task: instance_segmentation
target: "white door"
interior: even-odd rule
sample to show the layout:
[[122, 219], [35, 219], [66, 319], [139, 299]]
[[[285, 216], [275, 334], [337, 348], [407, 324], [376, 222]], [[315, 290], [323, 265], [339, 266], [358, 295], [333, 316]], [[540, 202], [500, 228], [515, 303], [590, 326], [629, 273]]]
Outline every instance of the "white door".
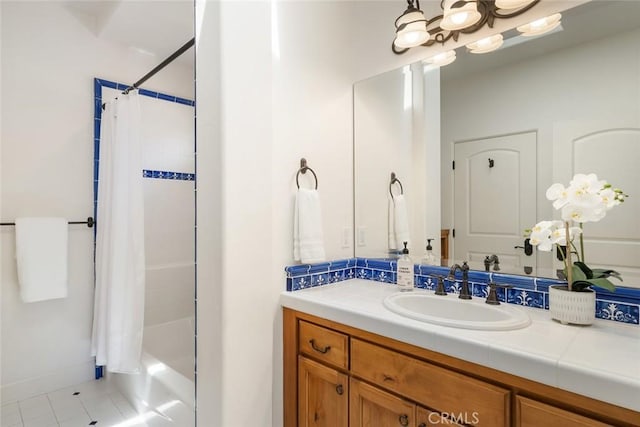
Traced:
[[605, 123], [596, 121], [561, 123], [554, 126], [554, 182], [559, 182], [566, 186], [575, 173], [594, 173], [617, 188], [621, 189], [630, 195], [622, 205], [614, 207], [600, 222], [584, 224], [585, 248], [585, 257], [587, 265], [598, 268], [607, 267], [619, 271], [624, 279], [624, 285], [640, 287], [640, 168], [638, 164], [640, 157], [640, 124], [636, 121], [628, 121], [620, 119], [618, 124], [610, 120]]
[[473, 269], [484, 269], [483, 262], [486, 256], [494, 254], [499, 256], [501, 271], [518, 274], [530, 274], [536, 270], [536, 254], [535, 249], [530, 256], [525, 255], [524, 250], [514, 248], [524, 244], [524, 229], [531, 228], [536, 222], [536, 148], [537, 136], [536, 132], [523, 133], [455, 143], [454, 148], [455, 169], [454, 174], [454, 217], [455, 237], [453, 241], [455, 262], [467, 260]]

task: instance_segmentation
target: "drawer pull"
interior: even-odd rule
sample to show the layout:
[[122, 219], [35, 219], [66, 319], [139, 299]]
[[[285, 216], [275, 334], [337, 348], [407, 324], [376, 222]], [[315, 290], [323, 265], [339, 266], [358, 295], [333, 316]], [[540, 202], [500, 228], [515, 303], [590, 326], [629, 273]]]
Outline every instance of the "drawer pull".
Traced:
[[427, 427], [426, 423], [420, 423], [418, 427]]
[[409, 420], [408, 415], [404, 414], [402, 415], [400, 415], [399, 419], [400, 425], [404, 427], [409, 425]]
[[341, 384], [338, 384], [336, 387], [336, 391], [338, 395], [343, 395], [344, 392], [343, 387]]
[[393, 382], [396, 380], [391, 376], [389, 376], [385, 374], [383, 374], [383, 381], [388, 381]]
[[309, 342], [314, 350], [323, 354], [325, 354], [332, 348], [329, 346], [325, 346], [324, 348], [318, 347], [315, 343], [314, 339], [311, 339]]

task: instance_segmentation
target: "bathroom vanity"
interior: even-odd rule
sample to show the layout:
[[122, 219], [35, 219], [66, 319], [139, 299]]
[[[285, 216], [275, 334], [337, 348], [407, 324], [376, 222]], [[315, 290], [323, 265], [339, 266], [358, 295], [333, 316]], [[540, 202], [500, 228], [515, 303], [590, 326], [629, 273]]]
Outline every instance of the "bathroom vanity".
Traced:
[[556, 324], [544, 310], [521, 308], [532, 318], [531, 326], [511, 331], [477, 331], [429, 324], [399, 316], [384, 308], [382, 300], [398, 291], [395, 286], [354, 279], [330, 285], [282, 294], [284, 337], [284, 398], [285, 426], [404, 426], [423, 427], [441, 425], [526, 426], [640, 426], [640, 367], [638, 361], [640, 334], [638, 327], [601, 322], [586, 329]]

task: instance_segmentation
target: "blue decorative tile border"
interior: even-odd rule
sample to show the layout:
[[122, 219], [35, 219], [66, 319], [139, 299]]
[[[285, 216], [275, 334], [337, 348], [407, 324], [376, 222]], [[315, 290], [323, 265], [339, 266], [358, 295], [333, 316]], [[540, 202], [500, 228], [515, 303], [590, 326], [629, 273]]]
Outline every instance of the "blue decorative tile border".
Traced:
[[195, 174], [191, 173], [174, 172], [170, 171], [164, 171], [148, 170], [144, 169], [143, 172], [143, 178], [167, 179], [172, 180], [176, 180], [195, 181]]
[[[287, 291], [294, 291], [356, 278], [386, 283], [392, 285], [396, 283], [397, 264], [395, 259], [373, 258], [352, 258], [311, 265], [300, 265], [285, 267], [287, 286]], [[566, 284], [561, 281], [552, 279], [512, 275], [492, 272], [469, 271], [470, 290], [475, 297], [485, 298], [488, 294], [487, 283], [491, 282], [513, 286], [509, 289], [497, 288], [498, 300], [506, 303], [549, 310], [548, 289], [551, 285]], [[596, 318], [635, 325], [640, 325], [640, 289], [618, 287], [615, 292], [596, 289]], [[461, 277], [461, 273], [457, 272], [454, 279], [448, 279], [449, 267], [414, 265], [414, 281], [416, 288], [431, 290], [435, 290], [438, 277], [442, 277], [447, 293], [459, 293]]]
[[[99, 162], [100, 134], [103, 101], [102, 94], [102, 87], [123, 91], [128, 88], [129, 84], [120, 83], [98, 78], [94, 78], [94, 130], [93, 134], [94, 144], [94, 174], [93, 178], [94, 188], [94, 218], [96, 218], [97, 210], [97, 203]], [[142, 88], [138, 89], [140, 95], [193, 107], [195, 107], [195, 101], [175, 96], [147, 90]], [[151, 177], [144, 174], [148, 171], [143, 171], [143, 176], [147, 178], [178, 179], [182, 179], [190, 181], [195, 181], [195, 174], [187, 174], [176, 172], [161, 171], [151, 171]], [[171, 178], [163, 174], [177, 174], [183, 178]], [[184, 178], [185, 175], [190, 175], [194, 178]], [[152, 175], [157, 172], [157, 176]], [[160, 172], [164, 175], [160, 177]]]

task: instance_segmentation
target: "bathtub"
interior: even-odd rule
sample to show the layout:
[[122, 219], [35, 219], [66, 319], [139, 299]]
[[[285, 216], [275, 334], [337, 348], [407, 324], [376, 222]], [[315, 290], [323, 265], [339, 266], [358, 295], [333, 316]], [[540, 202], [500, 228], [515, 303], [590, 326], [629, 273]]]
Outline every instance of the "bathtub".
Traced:
[[144, 327], [143, 350], [139, 374], [116, 374], [110, 373], [108, 378], [127, 399], [139, 414], [151, 416], [157, 415], [172, 419], [179, 426], [194, 425], [195, 388], [194, 325], [194, 317], [188, 317], [161, 324]]

